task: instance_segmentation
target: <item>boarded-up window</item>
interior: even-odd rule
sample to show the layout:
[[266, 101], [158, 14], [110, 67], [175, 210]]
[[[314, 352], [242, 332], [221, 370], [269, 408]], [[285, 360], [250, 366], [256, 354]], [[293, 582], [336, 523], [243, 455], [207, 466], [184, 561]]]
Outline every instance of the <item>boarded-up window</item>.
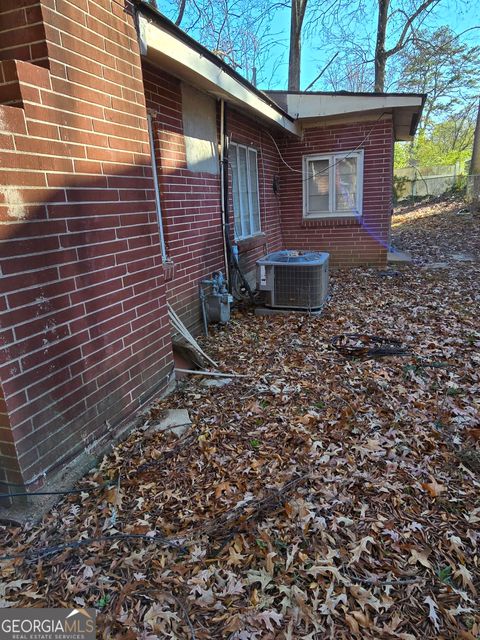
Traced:
[[193, 172], [203, 172], [214, 174], [219, 174], [218, 149], [216, 117], [216, 103], [214, 99], [196, 90], [188, 85], [182, 84], [183, 127], [184, 131], [186, 154], [187, 168]]

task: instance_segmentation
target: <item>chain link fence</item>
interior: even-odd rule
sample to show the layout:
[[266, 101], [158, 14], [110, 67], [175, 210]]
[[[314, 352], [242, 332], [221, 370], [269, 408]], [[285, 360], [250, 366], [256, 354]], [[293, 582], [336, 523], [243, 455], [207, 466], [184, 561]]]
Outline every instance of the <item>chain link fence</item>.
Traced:
[[423, 167], [410, 167], [394, 170], [394, 195], [396, 203], [403, 203], [408, 200], [415, 201], [431, 197], [436, 197], [453, 193], [464, 194], [474, 190], [478, 191], [479, 176], [469, 175], [465, 172], [463, 167], [458, 162], [456, 165]]

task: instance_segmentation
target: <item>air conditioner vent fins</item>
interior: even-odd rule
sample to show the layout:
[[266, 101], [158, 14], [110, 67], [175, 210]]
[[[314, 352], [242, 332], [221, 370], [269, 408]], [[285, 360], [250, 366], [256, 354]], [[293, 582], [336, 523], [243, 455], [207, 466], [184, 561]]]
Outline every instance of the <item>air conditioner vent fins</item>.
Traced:
[[328, 295], [328, 270], [329, 254], [314, 252], [294, 250], [283, 250], [272, 253], [257, 261], [257, 285], [258, 289], [266, 292], [266, 305], [272, 308], [309, 310], [318, 310], [323, 306]]

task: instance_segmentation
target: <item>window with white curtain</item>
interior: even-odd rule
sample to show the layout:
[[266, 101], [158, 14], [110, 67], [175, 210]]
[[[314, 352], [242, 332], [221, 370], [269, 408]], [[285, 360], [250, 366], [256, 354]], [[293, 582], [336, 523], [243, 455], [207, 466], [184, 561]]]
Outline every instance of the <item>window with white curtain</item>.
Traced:
[[303, 173], [304, 217], [346, 217], [362, 214], [363, 177], [363, 150], [357, 151], [304, 156], [303, 161]]
[[260, 218], [257, 151], [253, 148], [233, 143], [229, 147], [229, 159], [231, 171], [235, 235], [236, 240], [243, 239], [257, 234], [261, 231]]

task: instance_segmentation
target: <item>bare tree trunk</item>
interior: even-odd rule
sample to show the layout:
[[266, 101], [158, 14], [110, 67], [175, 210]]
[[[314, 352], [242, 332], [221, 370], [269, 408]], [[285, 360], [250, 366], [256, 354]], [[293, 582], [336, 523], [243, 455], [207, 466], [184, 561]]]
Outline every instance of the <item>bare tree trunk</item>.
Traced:
[[406, 19], [397, 41], [396, 45], [389, 49], [385, 48], [389, 14], [388, 16], [390, 0], [378, 0], [378, 18], [377, 31], [374, 66], [375, 64], [375, 81], [374, 90], [377, 92], [384, 92], [385, 88], [385, 73], [387, 60], [406, 47], [411, 38], [411, 35], [414, 30], [414, 23], [427, 9], [432, 8], [438, 4], [441, 0], [423, 0], [419, 6], [408, 16], [404, 10], [402, 13]]
[[474, 135], [471, 163], [470, 164], [470, 176], [468, 184], [467, 194], [468, 198], [476, 207], [480, 207], [480, 100], [479, 102], [476, 124]]
[[186, 0], [181, 0], [180, 4], [179, 9], [178, 15], [176, 20], [175, 23], [179, 27], [181, 23], [184, 15], [186, 4]]
[[385, 82], [385, 72], [387, 57], [385, 46], [389, 5], [389, 0], [378, 0], [378, 18], [377, 33], [375, 53], [375, 59], [374, 63], [375, 67], [375, 75], [374, 92], [384, 92]]
[[288, 85], [288, 91], [300, 91], [300, 86], [301, 49], [301, 33], [307, 2], [307, 0], [292, 0], [291, 11], [290, 47], [289, 56]]

